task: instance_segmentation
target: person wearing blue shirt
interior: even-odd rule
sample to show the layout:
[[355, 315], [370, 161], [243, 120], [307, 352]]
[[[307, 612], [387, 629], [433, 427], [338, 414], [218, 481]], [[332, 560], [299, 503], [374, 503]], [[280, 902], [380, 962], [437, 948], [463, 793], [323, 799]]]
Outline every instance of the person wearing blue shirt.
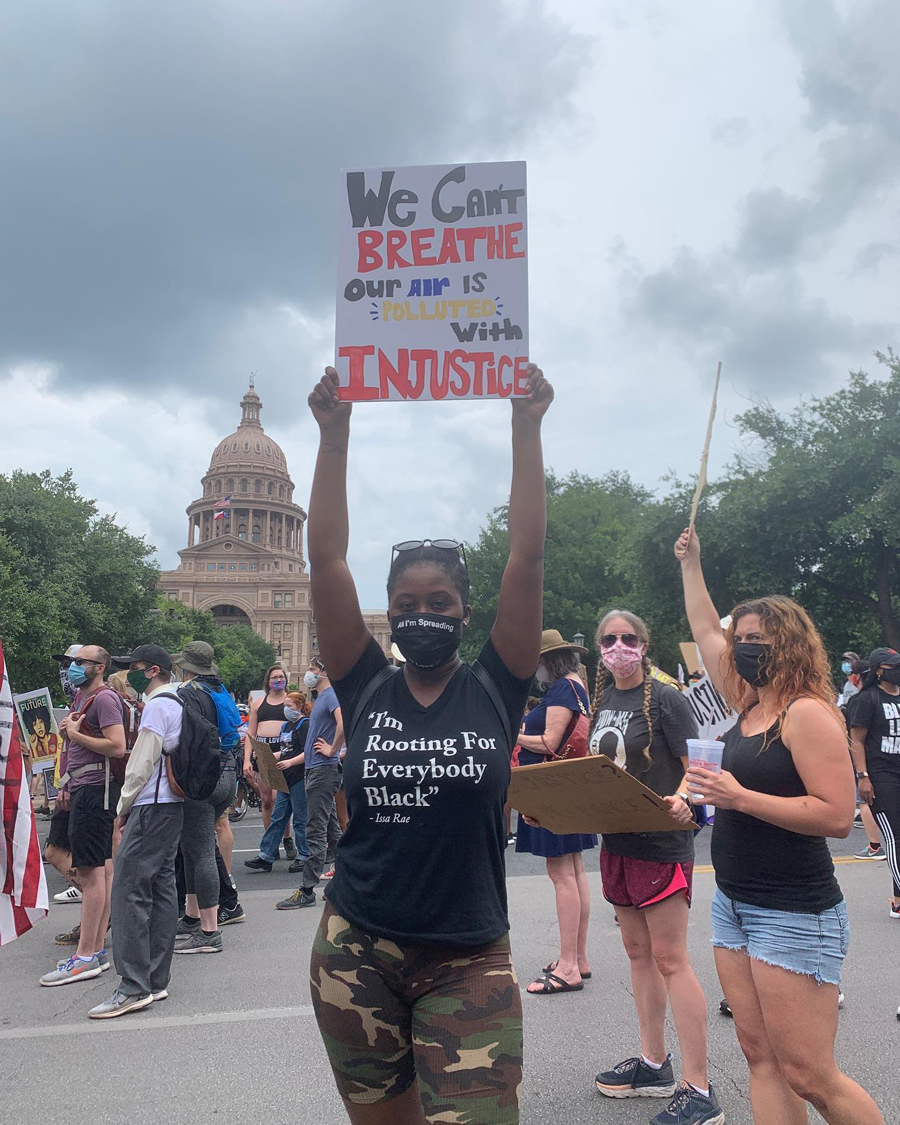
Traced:
[[311, 714], [306, 743], [304, 782], [307, 802], [306, 840], [309, 854], [301, 873], [300, 886], [292, 895], [276, 904], [278, 909], [295, 909], [316, 905], [315, 887], [322, 876], [328, 851], [334, 852], [341, 834], [335, 807], [335, 796], [341, 786], [342, 774], [339, 755], [345, 738], [340, 706], [321, 659], [314, 657], [304, 678], [306, 689], [319, 692]]

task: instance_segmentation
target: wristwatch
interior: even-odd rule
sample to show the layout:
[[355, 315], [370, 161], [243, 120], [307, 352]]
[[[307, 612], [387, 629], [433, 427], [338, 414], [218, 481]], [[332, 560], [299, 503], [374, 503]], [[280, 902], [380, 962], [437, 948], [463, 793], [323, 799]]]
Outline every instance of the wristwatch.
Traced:
[[855, 771], [855, 777], [857, 781], [862, 779], [870, 777], [866, 771]]

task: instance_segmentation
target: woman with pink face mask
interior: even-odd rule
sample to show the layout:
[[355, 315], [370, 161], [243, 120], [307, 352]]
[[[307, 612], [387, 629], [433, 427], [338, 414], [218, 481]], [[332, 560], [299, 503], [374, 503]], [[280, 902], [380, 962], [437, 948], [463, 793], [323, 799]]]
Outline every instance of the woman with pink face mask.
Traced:
[[[688, 958], [687, 931], [693, 868], [693, 816], [685, 774], [688, 762], [687, 739], [699, 737], [690, 707], [678, 689], [653, 678], [648, 657], [649, 633], [644, 622], [629, 611], [608, 612], [597, 629], [597, 648], [601, 661], [592, 705], [590, 751], [606, 755], [667, 801], [672, 817], [685, 831], [603, 835], [600, 860], [603, 896], [614, 905], [629, 962], [641, 1039], [640, 1053], [596, 1075], [596, 1085], [601, 1094], [615, 1098], [637, 1097], [674, 1098], [670, 1108], [653, 1121], [716, 1122], [724, 1121], [707, 1074], [707, 1008], [705, 996]], [[683, 1059], [684, 1081], [678, 1090], [665, 1039], [666, 1006], [670, 1003]]]

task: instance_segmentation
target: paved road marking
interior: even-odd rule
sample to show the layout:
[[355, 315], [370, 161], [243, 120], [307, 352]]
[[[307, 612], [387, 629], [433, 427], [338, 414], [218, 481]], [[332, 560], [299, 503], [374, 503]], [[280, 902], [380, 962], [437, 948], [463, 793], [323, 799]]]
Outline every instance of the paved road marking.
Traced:
[[39, 1038], [104, 1033], [112, 1023], [116, 1032], [132, 1030], [139, 1031], [167, 1029], [204, 1024], [208, 1025], [297, 1018], [315, 1015], [312, 1005], [302, 1005], [297, 1007], [238, 1011], [228, 1011], [167, 1017], [140, 1017], [139, 1013], [104, 1021], [91, 1021], [86, 1018], [83, 1022], [75, 1024], [60, 1024], [26, 1028], [0, 1029], [0, 1040]]

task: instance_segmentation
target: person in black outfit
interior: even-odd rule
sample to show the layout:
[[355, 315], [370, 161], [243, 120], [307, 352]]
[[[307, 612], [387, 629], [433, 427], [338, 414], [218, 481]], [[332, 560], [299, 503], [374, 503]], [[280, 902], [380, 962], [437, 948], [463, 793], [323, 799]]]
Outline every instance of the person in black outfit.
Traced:
[[900, 920], [900, 782], [900, 653], [890, 648], [878, 648], [871, 653], [868, 660], [868, 669], [863, 678], [861, 691], [850, 699], [847, 711], [847, 721], [851, 735], [851, 748], [861, 802], [871, 806], [884, 842], [884, 849], [893, 879], [893, 894], [889, 916]]
[[452, 1120], [518, 1125], [522, 1061], [522, 1004], [509, 949], [505, 872], [504, 806], [510, 777], [510, 757], [538, 659], [542, 624], [543, 547], [546, 530], [546, 495], [540, 424], [554, 394], [538, 369], [528, 365], [527, 396], [512, 401], [513, 469], [508, 521], [510, 551], [493, 628], [475, 664], [462, 663], [457, 650], [471, 613], [464, 549], [453, 540], [408, 541], [395, 545], [387, 585], [392, 636], [406, 662], [394, 670], [365, 625], [347, 560], [348, 530], [346, 479], [351, 404], [339, 401], [337, 373], [330, 367], [308, 401], [321, 431], [310, 505], [309, 552], [319, 645], [341, 707], [348, 746], [343, 768], [350, 815], [311, 959], [311, 996], [339, 1091], [353, 1125], [409, 1125]]
[[805, 1125], [809, 1101], [830, 1125], [882, 1125], [883, 1117], [867, 1092], [838, 1069], [834, 1057], [842, 961], [849, 945], [849, 922], [825, 837], [847, 837], [852, 830], [855, 790], [843, 719], [834, 702], [835, 694], [824, 644], [807, 614], [797, 603], [784, 596], [763, 597], [737, 605], [725, 633], [704, 582], [697, 533], [688, 528], [674, 546], [681, 565], [688, 621], [712, 682], [741, 718], [725, 736], [722, 771], [687, 770], [692, 799], [717, 807], [711, 843], [717, 890], [713, 905], [713, 940], [717, 970], [750, 1071], [754, 1121], [761, 1125]]

